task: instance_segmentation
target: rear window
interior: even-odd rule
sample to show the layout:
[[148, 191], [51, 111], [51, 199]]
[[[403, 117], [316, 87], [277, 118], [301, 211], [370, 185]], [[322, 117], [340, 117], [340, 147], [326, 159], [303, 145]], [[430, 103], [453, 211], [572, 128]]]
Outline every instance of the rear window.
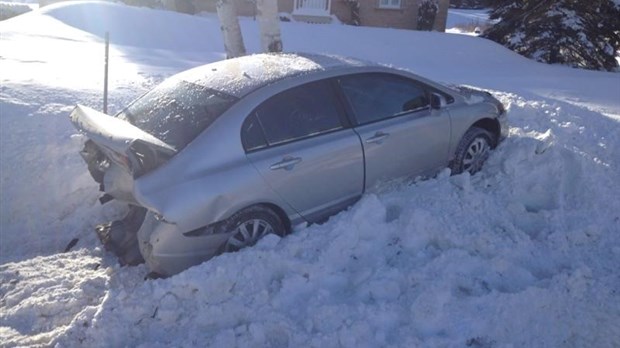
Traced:
[[[342, 128], [338, 107], [334, 99], [333, 90], [329, 82], [322, 80], [289, 89], [272, 97], [259, 106], [255, 111], [255, 115], [245, 122], [242, 136], [246, 150], [252, 150], [265, 145], [265, 140], [270, 146], [321, 134]], [[261, 138], [258, 130], [251, 128], [254, 124], [261, 126], [265, 137]], [[259, 122], [253, 122], [255, 117]]]
[[171, 81], [163, 83], [137, 100], [120, 113], [118, 117], [127, 121], [179, 150], [183, 148], [216, 120], [222, 114], [236, 102], [237, 98], [208, 88], [184, 81]]

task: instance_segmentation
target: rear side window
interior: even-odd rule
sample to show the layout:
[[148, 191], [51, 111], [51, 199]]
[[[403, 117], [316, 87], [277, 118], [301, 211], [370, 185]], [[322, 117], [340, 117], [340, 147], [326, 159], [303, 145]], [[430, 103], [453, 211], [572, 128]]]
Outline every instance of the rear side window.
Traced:
[[[269, 145], [275, 145], [328, 132], [342, 128], [339, 109], [336, 105], [332, 86], [326, 81], [319, 81], [290, 89], [272, 97], [260, 105], [245, 121], [242, 130], [242, 141], [246, 151], [257, 149]], [[262, 133], [258, 132], [259, 127]]]
[[346, 98], [353, 110], [358, 124], [364, 124], [392, 117], [430, 107], [430, 103], [427, 91], [418, 82], [400, 76], [381, 73], [370, 73], [342, 77], [339, 79], [340, 85]]
[[183, 148], [209, 126], [236, 102], [237, 98], [208, 88], [184, 81], [172, 81], [163, 83], [137, 100], [119, 114], [118, 117], [128, 121], [135, 126], [156, 137], [179, 150]]
[[264, 133], [259, 123], [255, 113], [253, 113], [246, 119], [242, 127], [242, 142], [245, 150], [248, 151], [256, 150], [267, 146], [267, 142], [265, 138]]

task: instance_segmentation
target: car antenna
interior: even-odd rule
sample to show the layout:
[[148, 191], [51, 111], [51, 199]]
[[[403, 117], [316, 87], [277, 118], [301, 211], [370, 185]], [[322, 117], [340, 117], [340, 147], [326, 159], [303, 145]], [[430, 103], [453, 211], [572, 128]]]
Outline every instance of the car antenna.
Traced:
[[105, 45], [104, 68], [104, 76], [103, 99], [103, 113], [107, 115], [108, 101], [108, 73], [109, 51], [109, 32], [106, 31], [105, 36]]

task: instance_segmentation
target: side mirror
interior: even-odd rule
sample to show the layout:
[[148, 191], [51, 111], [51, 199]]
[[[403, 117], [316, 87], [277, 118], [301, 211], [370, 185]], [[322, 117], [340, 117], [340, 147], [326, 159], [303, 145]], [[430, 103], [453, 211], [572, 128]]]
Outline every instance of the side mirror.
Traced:
[[439, 109], [444, 107], [447, 105], [447, 101], [445, 97], [445, 96], [442, 95], [437, 93], [431, 93], [431, 107], [434, 109]]

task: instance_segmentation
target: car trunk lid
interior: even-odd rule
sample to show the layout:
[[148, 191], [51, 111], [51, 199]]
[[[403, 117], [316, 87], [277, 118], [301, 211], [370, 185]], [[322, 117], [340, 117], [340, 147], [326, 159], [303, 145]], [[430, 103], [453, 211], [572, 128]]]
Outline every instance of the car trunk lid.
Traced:
[[[149, 172], [165, 162], [177, 152], [173, 147], [124, 120], [100, 112], [79, 104], [69, 115], [73, 125], [89, 139], [81, 153], [82, 156], [87, 163], [92, 176], [99, 183], [113, 183], [114, 179], [104, 180], [105, 172], [118, 172], [118, 168], [111, 169], [111, 167], [120, 167], [123, 173], [115, 176], [124, 176], [124, 181], [130, 181]], [[132, 192], [112, 192], [103, 186], [102, 189], [116, 198], [126, 199]], [[120, 191], [130, 191], [132, 185], [125, 185], [127, 188]]]

